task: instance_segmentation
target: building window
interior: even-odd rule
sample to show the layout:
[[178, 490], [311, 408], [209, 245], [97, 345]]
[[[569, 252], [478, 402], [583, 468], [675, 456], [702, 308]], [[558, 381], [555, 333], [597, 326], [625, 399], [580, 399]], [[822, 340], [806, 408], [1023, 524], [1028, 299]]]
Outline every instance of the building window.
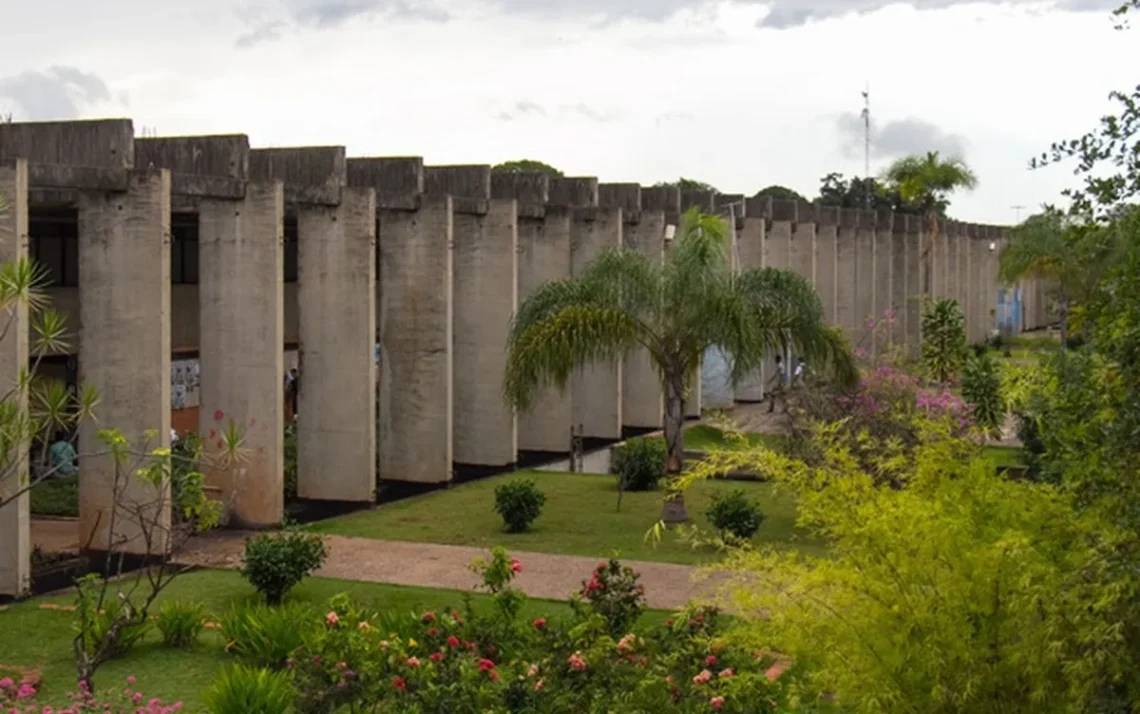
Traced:
[[172, 214], [171, 223], [171, 284], [197, 284], [199, 280], [199, 223], [197, 214], [180, 214]]
[[78, 287], [78, 215], [76, 209], [61, 209], [57, 210], [32, 212], [29, 218], [29, 227], [31, 256], [43, 272], [46, 287]]
[[284, 221], [284, 270], [284, 282], [297, 282], [298, 278], [298, 225], [297, 218], [287, 216]]

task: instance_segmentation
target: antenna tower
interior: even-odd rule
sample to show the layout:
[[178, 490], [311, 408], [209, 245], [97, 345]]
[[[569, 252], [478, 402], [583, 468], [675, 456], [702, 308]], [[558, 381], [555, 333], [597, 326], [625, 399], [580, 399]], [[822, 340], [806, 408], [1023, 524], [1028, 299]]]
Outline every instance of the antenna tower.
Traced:
[[870, 114], [869, 91], [869, 84], [867, 84], [862, 94], [864, 101], [864, 105], [861, 115], [863, 120], [865, 133], [864, 138], [864, 157], [865, 161], [864, 172], [864, 176], [866, 183], [864, 206], [865, 209], [870, 209], [871, 205], [871, 194], [873, 190], [873, 184], [870, 172], [870, 141], [871, 133]]

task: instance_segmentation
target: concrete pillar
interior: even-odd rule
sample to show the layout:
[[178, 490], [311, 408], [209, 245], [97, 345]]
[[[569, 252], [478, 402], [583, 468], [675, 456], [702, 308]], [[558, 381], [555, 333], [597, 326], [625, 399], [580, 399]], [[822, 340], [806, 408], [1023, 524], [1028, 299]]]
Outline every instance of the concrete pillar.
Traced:
[[455, 463], [467, 466], [507, 468], [516, 462], [518, 449], [515, 413], [503, 398], [502, 381], [507, 366], [507, 346], [511, 319], [517, 307], [517, 272], [518, 258], [517, 209], [516, 199], [492, 199], [490, 165], [425, 167], [425, 192], [432, 195], [451, 195], [453, 203], [454, 274], [454, 343], [453, 372], [454, 398], [453, 431]]
[[964, 308], [957, 290], [957, 276], [958, 272], [957, 253], [957, 244], [960, 225], [958, 221], [949, 220], [945, 222], [946, 234], [942, 237], [945, 250], [945, 292], [944, 297], [958, 302], [960, 309]]
[[838, 234], [839, 207], [821, 206], [817, 210], [817, 223], [815, 241], [815, 288], [823, 304], [825, 317], [829, 324], [840, 325], [838, 310], [838, 268], [837, 264], [838, 248], [837, 244]]
[[[242, 201], [203, 200], [199, 212], [200, 399], [200, 431], [204, 438], [204, 453], [213, 464], [206, 469], [207, 482], [222, 489], [223, 499], [232, 520], [241, 525], [257, 527], [278, 523], [283, 515], [283, 438], [284, 416], [283, 389], [284, 298], [283, 291], [283, 251], [284, 189], [280, 181], [249, 183]], [[244, 459], [237, 465], [220, 460], [220, 436], [231, 421], [244, 433]]]
[[810, 283], [814, 284], [815, 268], [816, 207], [816, 205], [806, 202], [800, 202], [797, 207], [797, 212], [791, 240], [789, 247], [789, 268], [803, 277]]
[[376, 485], [376, 377], [375, 360], [376, 308], [375, 304], [376, 204], [374, 188], [343, 188], [339, 206], [303, 205], [298, 207], [298, 309], [303, 388], [299, 391], [298, 458], [298, 494], [301, 498], [342, 501], [371, 501]]
[[868, 328], [868, 323], [876, 318], [877, 273], [875, 229], [875, 212], [858, 209], [856, 220], [855, 237], [856, 284], [855, 297], [855, 314], [857, 322], [857, 339], [854, 345], [870, 354], [874, 354], [876, 345], [873, 340], [873, 334]]
[[[18, 597], [28, 592], [31, 584], [31, 542], [28, 492], [17, 495], [28, 481], [28, 462], [26, 449], [20, 446], [4, 456], [7, 467], [0, 477], [0, 501], [11, 499], [0, 511], [0, 596]], [[22, 158], [0, 163], [0, 202], [5, 208], [0, 214], [0, 265], [27, 260], [28, 253], [28, 164]], [[27, 391], [21, 384], [21, 377], [27, 368], [29, 347], [28, 306], [25, 302], [16, 301], [5, 310], [0, 341], [0, 393], [8, 395], [5, 400], [22, 414], [27, 411]], [[16, 439], [22, 446], [24, 439]]]
[[[519, 305], [547, 283], [570, 278], [570, 214], [568, 210], [545, 206], [549, 195], [549, 178], [543, 173], [523, 172], [491, 176], [492, 197], [496, 199], [513, 199], [517, 201], [518, 229], [517, 301]], [[564, 392], [551, 385], [540, 392], [531, 410], [516, 415], [519, 452], [564, 454], [571, 447], [572, 405], [569, 391]]]
[[[623, 218], [621, 208], [598, 208], [599, 196], [597, 179], [590, 177], [552, 179], [550, 187], [549, 206], [572, 208], [571, 239], [571, 277], [579, 277], [602, 251], [622, 245]], [[575, 372], [571, 380], [572, 409], [575, 428], [581, 427], [583, 436], [587, 438], [613, 440], [621, 439], [622, 413], [622, 361], [610, 363], [592, 363]]]
[[[99, 451], [98, 429], [117, 428], [134, 448], [168, 448], [170, 444], [170, 173], [166, 170], [131, 171], [124, 194], [85, 190], [78, 193], [78, 239], [80, 322], [79, 381], [100, 393], [99, 422], [84, 421], [78, 434], [82, 452]], [[144, 512], [148, 521], [168, 529], [170, 516], [168, 487], [156, 489], [137, 480], [130, 465], [118, 468], [110, 455], [87, 455], [80, 461], [79, 524], [80, 547], [90, 550], [147, 553], [138, 521], [127, 512]]]
[[[793, 270], [792, 255], [792, 245], [797, 215], [797, 201], [771, 200], [768, 206], [768, 214], [770, 218], [767, 225], [765, 247], [765, 266], [785, 270]], [[765, 360], [765, 383], [774, 372], [774, 353], [770, 358]], [[791, 374], [787, 369], [784, 374]]]
[[839, 209], [836, 245], [836, 323], [842, 327], [853, 347], [858, 347], [863, 334], [862, 321], [856, 300], [858, 280], [857, 273], [857, 234], [859, 214], [858, 209], [843, 208]]
[[[874, 289], [874, 317], [876, 321], [884, 320], [893, 306], [893, 212], [886, 210], [878, 210], [875, 214], [874, 249], [875, 272]], [[877, 332], [875, 351], [877, 355], [882, 355], [884, 350], [889, 348], [891, 333], [890, 328], [884, 324]]]
[[[685, 419], [700, 419], [703, 407], [722, 408], [724, 401], [706, 404], [705, 396], [702, 389], [705, 378], [705, 359], [702, 359], [696, 374], [688, 385], [688, 397], [685, 402]], [[716, 213], [716, 195], [713, 191], [681, 191], [681, 211], [685, 212], [694, 207], [707, 214]], [[710, 383], [720, 381], [715, 375], [723, 370], [724, 357], [718, 353], [712, 360], [712, 371], [709, 376]], [[731, 230], [726, 230], [725, 250], [726, 258], [730, 261], [735, 248], [731, 244]]]
[[[602, 207], [621, 210], [623, 219], [622, 238], [626, 248], [645, 256], [653, 265], [661, 266], [664, 256], [664, 234], [666, 222], [667, 197], [661, 190], [643, 189], [637, 184], [600, 184], [599, 189], [599, 202]], [[640, 431], [663, 428], [664, 409], [662, 384], [661, 379], [647, 349], [637, 348], [626, 355], [622, 365], [621, 381], [622, 387], [622, 424], [627, 430]]]
[[[905, 308], [906, 316], [905, 341], [907, 358], [917, 359], [920, 353], [921, 337], [921, 329], [923, 301], [929, 294], [923, 288], [929, 284], [926, 278], [926, 264], [923, 256], [927, 246], [926, 220], [919, 216], [896, 215], [895, 234], [902, 236], [906, 246], [906, 268], [908, 292]], [[915, 281], [912, 288], [911, 278]]]
[[[744, 272], [761, 269], [765, 264], [766, 230], [770, 203], [770, 199], [762, 197], [746, 199], [743, 224], [737, 238], [737, 249], [740, 271]], [[735, 397], [738, 402], [760, 402], [764, 396], [764, 368], [761, 366], [737, 385]]]
[[890, 331], [892, 345], [896, 351], [905, 351], [906, 333], [908, 326], [908, 317], [906, 308], [909, 295], [918, 289], [917, 276], [908, 272], [908, 251], [913, 249], [907, 242], [905, 234], [898, 231], [899, 223], [898, 216], [891, 214], [888, 223], [883, 222], [884, 216], [880, 213], [878, 230], [888, 231], [891, 243], [891, 272], [890, 309], [892, 313], [893, 325]]
[[969, 282], [971, 313], [975, 339], [981, 340], [988, 339], [990, 330], [997, 325], [991, 325], [985, 305], [985, 296], [984, 271], [985, 257], [988, 252], [988, 242], [982, 238], [980, 227], [973, 224], [967, 224], [969, 251]]
[[423, 196], [424, 169], [421, 157], [348, 159], [347, 167], [348, 186], [376, 189], [379, 261], [377, 315], [379, 339], [381, 348], [378, 393], [379, 480], [431, 484], [451, 481], [453, 458], [453, 325], [453, 256], [452, 199], [447, 196]]

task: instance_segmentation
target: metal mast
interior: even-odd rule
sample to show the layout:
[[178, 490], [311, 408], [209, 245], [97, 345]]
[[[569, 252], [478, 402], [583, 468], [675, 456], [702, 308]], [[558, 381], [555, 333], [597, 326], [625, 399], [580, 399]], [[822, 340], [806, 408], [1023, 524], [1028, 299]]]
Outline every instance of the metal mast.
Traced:
[[864, 123], [865, 135], [865, 144], [864, 148], [865, 160], [865, 169], [864, 176], [866, 184], [864, 207], [869, 210], [871, 206], [871, 194], [873, 190], [873, 185], [870, 173], [870, 115], [869, 92], [869, 83], [862, 93], [864, 101], [864, 105], [861, 115]]

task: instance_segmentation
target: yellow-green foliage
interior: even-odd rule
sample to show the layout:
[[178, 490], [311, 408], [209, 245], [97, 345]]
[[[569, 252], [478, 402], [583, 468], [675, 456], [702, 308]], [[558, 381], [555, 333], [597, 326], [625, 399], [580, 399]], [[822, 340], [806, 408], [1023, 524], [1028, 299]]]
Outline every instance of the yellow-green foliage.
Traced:
[[1085, 540], [1095, 524], [1082, 520], [1063, 494], [1049, 486], [1005, 480], [973, 443], [932, 433], [919, 445], [906, 466], [905, 488], [881, 487], [873, 476], [861, 470], [842, 441], [827, 442], [823, 463], [811, 468], [763, 450], [722, 453], [687, 475], [690, 482], [729, 466], [756, 468], [797, 493], [801, 524], [827, 537], [830, 553], [826, 558], [751, 549], [734, 550], [726, 565], [739, 576], [726, 586], [725, 595], [747, 623], [741, 636], [756, 648], [778, 651], [798, 661], [808, 673], [804, 702], [831, 694], [842, 710], [870, 714], [915, 713], [1083, 712], [1105, 669], [1093, 652], [1112, 639], [1112, 624], [1101, 621], [1095, 609], [1097, 593], [1082, 585], [1083, 575], [1100, 561]]

